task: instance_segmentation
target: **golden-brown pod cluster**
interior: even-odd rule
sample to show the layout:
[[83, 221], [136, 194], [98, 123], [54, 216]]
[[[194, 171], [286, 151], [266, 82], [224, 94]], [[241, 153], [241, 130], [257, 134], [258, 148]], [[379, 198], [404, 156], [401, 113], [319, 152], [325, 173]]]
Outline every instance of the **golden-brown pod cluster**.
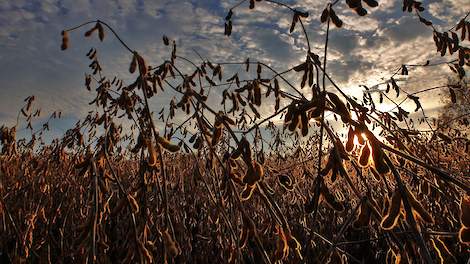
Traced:
[[173, 153], [179, 151], [180, 147], [179, 145], [173, 144], [166, 138], [161, 136], [158, 136], [157, 139], [157, 143], [164, 149], [168, 151]]
[[321, 116], [322, 109], [324, 97], [322, 96], [317, 99], [318, 100], [298, 102], [294, 101], [290, 104], [284, 117], [284, 124], [287, 125], [290, 131], [294, 131], [298, 128], [300, 129], [302, 136], [306, 136], [308, 133], [308, 123], [311, 118], [317, 118]]
[[428, 223], [434, 223], [434, 220], [432, 216], [422, 205], [416, 198], [409, 190], [410, 189], [406, 189], [408, 200], [409, 201], [412, 208], [413, 216], [419, 220]]
[[[331, 181], [335, 183], [337, 176], [340, 171], [340, 169], [343, 165], [342, 163], [344, 159], [348, 159], [347, 154], [342, 146], [343, 145], [339, 142], [338, 141], [336, 145], [335, 143], [335, 147], [331, 149], [329, 154], [327, 163], [326, 165], [320, 172], [321, 175], [326, 176], [328, 175], [331, 170]], [[339, 159], [337, 154], [336, 156], [337, 147], [338, 147], [339, 157]]]
[[460, 220], [462, 225], [460, 230], [459, 233], [459, 240], [463, 243], [467, 245], [470, 245], [470, 195], [466, 194], [461, 198], [460, 207], [461, 212], [460, 213]]
[[295, 131], [298, 127], [301, 131], [302, 136], [306, 136], [308, 133], [308, 120], [307, 113], [304, 111], [300, 112], [294, 107], [289, 107], [287, 113], [286, 113], [284, 122], [289, 124], [287, 128], [291, 131]]
[[[386, 230], [390, 230], [394, 228], [398, 222], [402, 209], [403, 205], [402, 200], [403, 197], [397, 188], [392, 195], [391, 199], [389, 200], [387, 214], [383, 218], [381, 222], [381, 227]], [[418, 220], [428, 223], [434, 223], [434, 220], [430, 213], [426, 211], [422, 205], [406, 187], [406, 195], [412, 209], [413, 217]]]
[[[240, 141], [237, 148], [230, 155], [231, 163], [235, 163], [235, 160], [241, 157], [243, 160], [247, 168], [245, 174], [241, 180], [245, 186], [241, 194], [241, 200], [248, 200], [256, 189], [257, 183], [263, 179], [264, 173], [263, 165], [259, 162], [252, 159], [252, 153], [251, 149], [250, 144], [244, 136]], [[236, 167], [235, 165], [232, 167]]]
[[[389, 168], [384, 159], [385, 154], [381, 146], [381, 142], [377, 139], [373, 133], [369, 131], [365, 125], [361, 125], [354, 129], [350, 128], [348, 132], [348, 138], [346, 144], [345, 150], [349, 152], [354, 151], [354, 141], [356, 137], [359, 144], [362, 145], [359, 156], [358, 162], [362, 167], [366, 167], [372, 165], [379, 174], [385, 174], [389, 172]], [[363, 137], [364, 134], [367, 139], [366, 141]]]
[[149, 168], [150, 167], [157, 167], [159, 163], [158, 158], [158, 154], [153, 143], [149, 140], [145, 140], [149, 156], [148, 161]]
[[393, 229], [396, 225], [398, 221], [400, 213], [402, 203], [401, 196], [400, 192], [396, 189], [392, 195], [391, 199], [388, 200], [385, 207], [389, 207], [386, 214], [383, 218], [381, 222], [381, 227], [386, 230], [388, 230]]
[[229, 158], [231, 159], [228, 159], [229, 164], [229, 168], [230, 168], [228, 172], [229, 177], [236, 183], [240, 185], [244, 185], [243, 180], [242, 182], [243, 177], [240, 173], [238, 169], [238, 166], [234, 159]]
[[241, 194], [241, 199], [244, 200], [248, 200], [251, 196], [256, 188], [256, 183], [262, 179], [264, 175], [264, 171], [262, 165], [257, 162], [258, 161], [253, 161], [253, 162], [252, 166], [248, 166], [248, 168], [245, 175], [242, 180], [242, 181], [245, 185], [244, 189]]
[[315, 187], [315, 191], [313, 196], [309, 202], [305, 205], [305, 209], [308, 214], [309, 214], [317, 210], [318, 206], [321, 201], [325, 201], [329, 207], [337, 211], [341, 212], [345, 209], [344, 208], [343, 204], [339, 201], [337, 199], [330, 191], [326, 185], [323, 180], [323, 178], [317, 178]]
[[327, 94], [330, 100], [334, 107], [335, 112], [341, 116], [341, 120], [345, 123], [347, 123], [350, 121], [351, 117], [351, 115], [349, 111], [344, 103], [336, 94], [329, 92]]
[[274, 257], [276, 261], [285, 260], [288, 258], [290, 248], [292, 248], [296, 253], [299, 258], [302, 259], [301, 251], [302, 247], [298, 241], [289, 231], [285, 231], [281, 226], [277, 225], [276, 226], [276, 233], [277, 237], [276, 244], [276, 248], [274, 253]]
[[250, 185], [254, 185], [254, 184], [262, 179], [264, 175], [263, 166], [256, 161], [253, 161], [253, 165], [248, 168], [246, 173], [244, 177], [243, 178], [243, 182], [246, 184]]
[[344, 208], [343, 204], [339, 201], [337, 199], [330, 191], [326, 185], [327, 184], [322, 183], [320, 191], [321, 195], [321, 199], [326, 202], [329, 206], [330, 207], [336, 211], [342, 212], [344, 209]]
[[355, 140], [356, 138], [359, 145], [364, 145], [365, 143], [365, 141], [361, 134], [358, 130], [353, 128], [353, 126], [349, 126], [347, 141], [345, 145], [345, 150], [350, 153], [353, 152], [355, 147], [356, 147], [355, 142]]
[[226, 115], [221, 111], [219, 111], [219, 112], [215, 117], [215, 119], [212, 137], [211, 143], [214, 147], [219, 141], [222, 135], [224, 126], [224, 123], [228, 125], [234, 126], [236, 124], [234, 120]]

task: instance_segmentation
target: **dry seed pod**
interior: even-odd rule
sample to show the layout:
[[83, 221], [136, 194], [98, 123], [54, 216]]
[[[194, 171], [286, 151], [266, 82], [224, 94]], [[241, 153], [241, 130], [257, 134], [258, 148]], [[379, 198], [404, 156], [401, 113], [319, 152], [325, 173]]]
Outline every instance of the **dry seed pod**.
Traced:
[[313, 196], [307, 204], [305, 204], [305, 211], [308, 213], [306, 214], [310, 214], [317, 210], [320, 196], [320, 192], [316, 190], [315, 191]]
[[129, 72], [131, 73], [134, 73], [137, 67], [137, 60], [136, 55], [134, 52], [133, 57], [129, 68]]
[[255, 5], [255, 0], [250, 0], [249, 4], [249, 8], [252, 9], [254, 9]]
[[240, 234], [240, 239], [239, 237], [240, 244], [240, 248], [243, 249], [246, 245], [248, 241], [249, 229], [245, 226], [247, 225], [243, 225]]
[[259, 163], [255, 161], [254, 164], [255, 174], [256, 174], [258, 179], [260, 180], [262, 179], [264, 175], [264, 171], [262, 165]]
[[278, 176], [278, 178], [279, 182], [283, 188], [289, 191], [292, 191], [294, 186], [292, 185], [294, 184], [292, 178], [287, 175], [283, 174], [282, 174]]
[[341, 28], [343, 24], [343, 21], [336, 15], [335, 11], [331, 8], [329, 14], [331, 18], [333, 23], [334, 23], [336, 27]]
[[196, 149], [200, 149], [202, 146], [203, 140], [201, 136], [197, 137], [194, 144], [193, 143], [193, 148]]
[[256, 187], [256, 185], [245, 185], [244, 189], [243, 190], [240, 195], [241, 200], [244, 201], [250, 199]]
[[159, 136], [157, 139], [157, 143], [165, 149], [171, 152], [175, 152], [179, 151], [180, 147], [177, 145], [172, 144], [164, 137]]
[[142, 242], [139, 239], [138, 243], [139, 249], [144, 257], [146, 261], [146, 263], [151, 263], [153, 262], [153, 258], [150, 253]]
[[308, 118], [306, 112], [302, 112], [300, 115], [301, 121], [301, 128], [302, 136], [307, 136], [308, 132]]
[[296, 129], [300, 122], [300, 116], [296, 111], [294, 114], [293, 112], [293, 117], [291, 122], [288, 127], [288, 128], [290, 131], [294, 131]]
[[146, 76], [148, 72], [148, 68], [144, 59], [136, 52], [134, 52], [137, 60], [138, 68], [139, 66], [139, 71], [142, 76]]
[[367, 167], [369, 163], [370, 153], [371, 153], [370, 148], [368, 143], [367, 143], [363, 145], [361, 149], [359, 161], [359, 165], [363, 167]]
[[341, 117], [342, 121], [346, 123], [350, 120], [350, 115], [349, 111], [346, 106], [343, 102], [336, 94], [332, 93], [327, 93], [329, 98], [334, 105], [335, 105], [335, 109]]
[[169, 44], [169, 38], [165, 35], [163, 35], [163, 41], [165, 46], [168, 46]]
[[231, 118], [225, 115], [223, 117], [224, 121], [228, 123], [228, 124], [232, 126], [236, 125], [236, 122]]
[[239, 158], [240, 158], [240, 157], [242, 153], [240, 149], [241, 148], [238, 148], [234, 150], [231, 154], [231, 159], [235, 160]]
[[301, 245], [297, 239], [293, 236], [291, 234], [287, 234], [287, 236], [289, 247], [295, 249], [295, 250], [297, 254], [300, 259], [304, 259], [303, 258], [301, 254], [302, 247], [301, 246]]
[[363, 200], [359, 209], [359, 212], [357, 217], [353, 223], [352, 226], [356, 229], [360, 229], [361, 227], [365, 227], [369, 225], [371, 217], [371, 209], [368, 204], [367, 201], [368, 200]]
[[255, 161], [254, 161], [252, 166], [249, 166], [243, 180], [244, 183], [249, 185], [253, 185], [260, 180], [261, 180], [264, 174], [263, 168], [262, 165]]
[[360, 133], [357, 129], [354, 133], [358, 141], [359, 145], [364, 145], [365, 143], [365, 139], [363, 135], [365, 134]]
[[378, 2], [374, 0], [362, 0], [370, 7], [376, 7], [378, 6]]
[[467, 228], [463, 226], [459, 231], [459, 240], [462, 244], [463, 243], [467, 245], [470, 245], [470, 228]]
[[367, 14], [367, 10], [362, 7], [360, 7], [355, 9], [354, 9], [359, 16], [365, 16]]
[[252, 185], [258, 180], [257, 175], [255, 173], [253, 166], [249, 166], [243, 178], [243, 181], [245, 184]]
[[97, 30], [96, 24], [94, 27], [89, 30], [85, 32], [84, 36], [86, 37], [90, 37], [95, 30]]
[[389, 172], [389, 168], [387, 164], [385, 162], [383, 155], [384, 155], [383, 151], [380, 146], [380, 144], [376, 138], [372, 135], [369, 140], [372, 151], [372, 158], [374, 162], [374, 166], [379, 173], [381, 174], [385, 174]]
[[69, 45], [69, 40], [68, 33], [67, 31], [63, 31], [61, 32], [62, 38], [61, 50], [63, 50], [67, 49]]
[[372, 173], [372, 176], [373, 174], [375, 180], [377, 181], [381, 181], [381, 177], [379, 173], [377, 172], [375, 168], [371, 167], [369, 168]]
[[167, 229], [163, 232], [163, 239], [165, 247], [165, 248], [167, 251], [173, 258], [177, 256], [181, 253], [181, 250], [178, 244], [170, 234]]
[[410, 203], [413, 209], [413, 213], [417, 213], [422, 220], [428, 223], [434, 223], [434, 220], [430, 213], [426, 211], [419, 201], [417, 201], [413, 194], [407, 189], [407, 196]]
[[153, 167], [157, 165], [158, 161], [158, 156], [154, 146], [153, 145], [151, 141], [147, 141], [147, 148], [149, 153], [148, 164], [151, 167]]
[[337, 201], [334, 195], [330, 193], [329, 189], [327, 188], [325, 184], [322, 184], [321, 189], [321, 194], [324, 199], [331, 208], [335, 210], [340, 212], [344, 210], [344, 208], [343, 204]]
[[351, 152], [354, 150], [354, 131], [351, 126], [350, 128], [349, 126], [348, 134], [348, 138], [345, 146], [345, 150], [350, 153]]
[[134, 197], [130, 194], [128, 194], [127, 197], [132, 208], [133, 213], [135, 214], [139, 212], [139, 206], [137, 202]]
[[461, 198], [460, 207], [460, 211], [461, 209], [460, 215], [460, 219], [463, 226], [470, 228], [470, 195], [465, 195]]
[[261, 104], [261, 89], [259, 83], [255, 81], [253, 84], [254, 98], [253, 103], [258, 106], [262, 105]]
[[104, 30], [102, 25], [100, 24], [102, 23], [97, 22], [96, 27], [97, 27], [100, 41], [103, 41], [104, 39]]
[[402, 201], [401, 195], [399, 191], [395, 190], [390, 201], [390, 205], [389, 206], [387, 215], [384, 216], [381, 222], [381, 227], [386, 230], [390, 230], [394, 228], [396, 225], [398, 221], [400, 213]]
[[222, 127], [215, 127], [214, 130], [215, 128], [214, 132], [212, 136], [211, 145], [214, 146], [217, 144], [222, 135]]
[[430, 185], [427, 181], [422, 181], [424, 182], [421, 182], [419, 186], [420, 192], [422, 194], [426, 195], [426, 196], [430, 195], [430, 188], [429, 184]]
[[321, 23], [322, 23], [326, 22], [329, 16], [328, 8], [325, 8], [322, 12], [320, 19]]

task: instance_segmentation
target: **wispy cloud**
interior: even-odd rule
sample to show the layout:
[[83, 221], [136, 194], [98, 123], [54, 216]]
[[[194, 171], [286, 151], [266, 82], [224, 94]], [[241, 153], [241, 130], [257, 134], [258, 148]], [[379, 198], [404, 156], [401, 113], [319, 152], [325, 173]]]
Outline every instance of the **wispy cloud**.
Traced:
[[[0, 123], [14, 123], [23, 98], [34, 93], [38, 99], [37, 103], [44, 113], [60, 110], [71, 119], [82, 118], [89, 109], [88, 102], [92, 95], [83, 88], [83, 78], [88, 62], [84, 55], [92, 45], [97, 47], [105, 72], [112, 73], [125, 80], [131, 80], [127, 70], [130, 57], [117, 42], [109, 38], [102, 44], [97, 39], [83, 40], [83, 32], [71, 33], [71, 48], [65, 52], [60, 51], [60, 30], [90, 19], [102, 19], [114, 27], [133, 48], [140, 51], [152, 63], [161, 63], [169, 54], [169, 49], [162, 44], [161, 37], [165, 34], [176, 40], [182, 55], [198, 61], [193, 49], [198, 50], [202, 55], [215, 61], [239, 61], [247, 57], [260, 58], [280, 71], [301, 61], [306, 47], [303, 36], [298, 29], [292, 34], [287, 33], [293, 14], [260, 1], [254, 11], [242, 6], [235, 11], [233, 35], [229, 38], [223, 35], [223, 19], [229, 7], [238, 1], [192, 1], [150, 0], [141, 1], [127, 0], [105, 1], [78, 0], [46, 1], [18, 1], [1, 1], [0, 6], [0, 62], [3, 66], [0, 72]], [[371, 9], [366, 17], [359, 17], [342, 2], [336, 10], [345, 24], [343, 29], [332, 28], [329, 55], [328, 70], [341, 86], [347, 87], [351, 94], [361, 94], [360, 84], [370, 85], [390, 76], [391, 72], [403, 63], [423, 62], [429, 58], [438, 58], [432, 42], [430, 30], [418, 23], [416, 17], [401, 11], [400, 1], [380, 1], [379, 8]], [[431, 1], [425, 14], [434, 18], [437, 27], [447, 28], [454, 23], [470, 9], [470, 2], [463, 0]], [[310, 13], [306, 26], [315, 52], [322, 53], [325, 29], [319, 22], [319, 15], [327, 3], [322, 1], [297, 1], [291, 0], [286, 2]], [[413, 72], [418, 80], [442, 72], [442, 68], [437, 67]], [[158, 105], [174, 96], [170, 92], [156, 99], [153, 105]], [[427, 84], [445, 81], [445, 73], [438, 78], [420, 80]], [[429, 107], [436, 107], [440, 102], [429, 98]], [[412, 91], [418, 86], [410, 82], [406, 87]], [[269, 105], [262, 112], [271, 111]]]

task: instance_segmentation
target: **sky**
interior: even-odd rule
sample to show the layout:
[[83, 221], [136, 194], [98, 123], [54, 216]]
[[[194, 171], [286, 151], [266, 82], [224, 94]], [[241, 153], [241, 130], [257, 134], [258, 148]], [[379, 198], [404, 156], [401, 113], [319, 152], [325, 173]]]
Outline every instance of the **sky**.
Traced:
[[[92, 46], [96, 48], [105, 73], [114, 74], [125, 81], [131, 81], [132, 77], [127, 70], [132, 56], [108, 33], [104, 42], [100, 42], [96, 37], [84, 38], [83, 34], [88, 28], [70, 33], [70, 47], [65, 51], [60, 50], [62, 30], [90, 20], [100, 19], [112, 26], [132, 49], [139, 51], [150, 64], [158, 65], [169, 56], [169, 49], [162, 44], [162, 36], [166, 35], [177, 42], [179, 54], [199, 62], [194, 50], [213, 61], [242, 61], [248, 57], [258, 59], [281, 71], [301, 63], [305, 56], [306, 44], [298, 27], [293, 34], [288, 33], [293, 13], [264, 2], [257, 2], [254, 10], [248, 10], [248, 2], [234, 10], [232, 37], [224, 36], [224, 18], [228, 9], [239, 1], [193, 0], [116, 0], [112, 1], [96, 0], [2, 0], [0, 4], [0, 96], [0, 124], [14, 125], [24, 98], [35, 94], [36, 100], [35, 106], [42, 109], [42, 120], [54, 111], [61, 111], [63, 119], [51, 123], [52, 135], [58, 136], [94, 108], [87, 103], [93, 98], [93, 94], [84, 88], [84, 76], [88, 69], [89, 62], [85, 55]], [[347, 93], [358, 96], [362, 94], [361, 84], [372, 86], [388, 78], [400, 65], [449, 60], [447, 56], [442, 58], [437, 54], [432, 38], [432, 31], [418, 22], [416, 15], [402, 12], [401, 1], [389, 0], [378, 0], [379, 8], [367, 8], [369, 15], [359, 18], [342, 0], [334, 9], [345, 24], [342, 29], [332, 28], [330, 34], [328, 65], [328, 72]], [[470, 9], [470, 0], [449, 0], [445, 1], [423, 1], [425, 8], [424, 16], [434, 22], [438, 29], [448, 29], [459, 21]], [[320, 23], [319, 18], [328, 1], [310, 0], [279, 0], [310, 14], [306, 22], [306, 27], [315, 53], [322, 53], [325, 36], [325, 24]], [[404, 78], [399, 84], [409, 92], [424, 88], [445, 84], [451, 73], [447, 66], [410, 69], [410, 77]], [[429, 116], [436, 115], [446, 98], [438, 92], [422, 94], [422, 103]], [[169, 92], [152, 99], [152, 106], [156, 109], [176, 95]], [[270, 113], [273, 107], [268, 105], [261, 109], [260, 113]], [[413, 111], [413, 102], [404, 105], [405, 109]], [[379, 107], [385, 110], [392, 105], [386, 103]], [[297, 77], [293, 83], [301, 82]]]

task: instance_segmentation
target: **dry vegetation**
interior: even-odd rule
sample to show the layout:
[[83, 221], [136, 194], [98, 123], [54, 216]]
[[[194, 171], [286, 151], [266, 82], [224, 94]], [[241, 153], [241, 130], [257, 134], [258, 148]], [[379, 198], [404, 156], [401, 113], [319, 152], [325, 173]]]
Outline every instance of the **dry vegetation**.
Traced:
[[[421, 15], [424, 7], [417, 1], [403, 0], [403, 12], [415, 12], [418, 23], [423, 23], [433, 31], [437, 49], [459, 78], [451, 85], [409, 93], [400, 87], [393, 78], [417, 67], [432, 67], [436, 65], [429, 61], [420, 65], [403, 65], [388, 79], [379, 99], [367, 92], [361, 100], [346, 95], [327, 74], [328, 31], [331, 26], [342, 27], [342, 21], [333, 11], [338, 1], [327, 5], [320, 19], [327, 31], [323, 55], [311, 52], [308, 36], [304, 35], [308, 48], [305, 61], [292, 68], [279, 72], [260, 61], [244, 59], [238, 62], [213, 62], [201, 57], [198, 63], [178, 55], [175, 42], [164, 35], [163, 42], [171, 51], [170, 59], [157, 66], [147, 65], [145, 59], [130, 47], [104, 21], [92, 21], [62, 32], [62, 50], [69, 47], [68, 35], [91, 25], [85, 36], [104, 38], [109, 31], [132, 55], [129, 70], [136, 80], [128, 85], [114, 76], [104, 76], [95, 48], [88, 53], [91, 71], [86, 77], [86, 89], [97, 93], [92, 103], [99, 108], [69, 130], [61, 139], [46, 145], [41, 143], [50, 121], [34, 132], [31, 124], [41, 113], [34, 108], [34, 97], [27, 97], [21, 113], [32, 133], [30, 139], [16, 139], [16, 127], [2, 127], [0, 134], [2, 150], [0, 157], [0, 250], [3, 261], [41, 263], [228, 263], [464, 263], [469, 258], [470, 232], [470, 150], [468, 112], [461, 112], [436, 120], [427, 119], [417, 94], [440, 88], [448, 89], [453, 104], [468, 104], [468, 88], [465, 82], [465, 67], [470, 66], [469, 49], [461, 44], [470, 34], [470, 23], [464, 18], [448, 31], [439, 31]], [[299, 30], [305, 33], [304, 24], [308, 14], [276, 1], [258, 1], [250, 0], [233, 7], [226, 17], [225, 34], [230, 36], [236, 9], [271, 4], [293, 13], [291, 31]], [[407, 100], [413, 100], [422, 116], [419, 122], [428, 124], [429, 130], [417, 130], [407, 111], [393, 99], [397, 93], [407, 94]], [[151, 99], [161, 93], [172, 93], [176, 95], [158, 114], [150, 111]], [[374, 1], [347, 0], [346, 4], [361, 17], [378, 4]], [[386, 99], [396, 104], [394, 111], [382, 112], [374, 107]], [[332, 114], [344, 128], [337, 130], [325, 120], [325, 114]], [[261, 116], [258, 110], [262, 104], [273, 104], [274, 111], [268, 116]], [[247, 73], [225, 73], [227, 65], [240, 65]], [[300, 82], [300, 89], [286, 78], [286, 74], [295, 74]], [[209, 104], [208, 97], [215, 97], [213, 90], [222, 104]], [[281, 115], [285, 123], [277, 127], [272, 120]], [[122, 131], [125, 122], [132, 122], [131, 130]], [[186, 116], [182, 122], [175, 122], [176, 114]], [[59, 113], [54, 113], [49, 120], [61, 117]], [[164, 125], [156, 126], [155, 117]]]

